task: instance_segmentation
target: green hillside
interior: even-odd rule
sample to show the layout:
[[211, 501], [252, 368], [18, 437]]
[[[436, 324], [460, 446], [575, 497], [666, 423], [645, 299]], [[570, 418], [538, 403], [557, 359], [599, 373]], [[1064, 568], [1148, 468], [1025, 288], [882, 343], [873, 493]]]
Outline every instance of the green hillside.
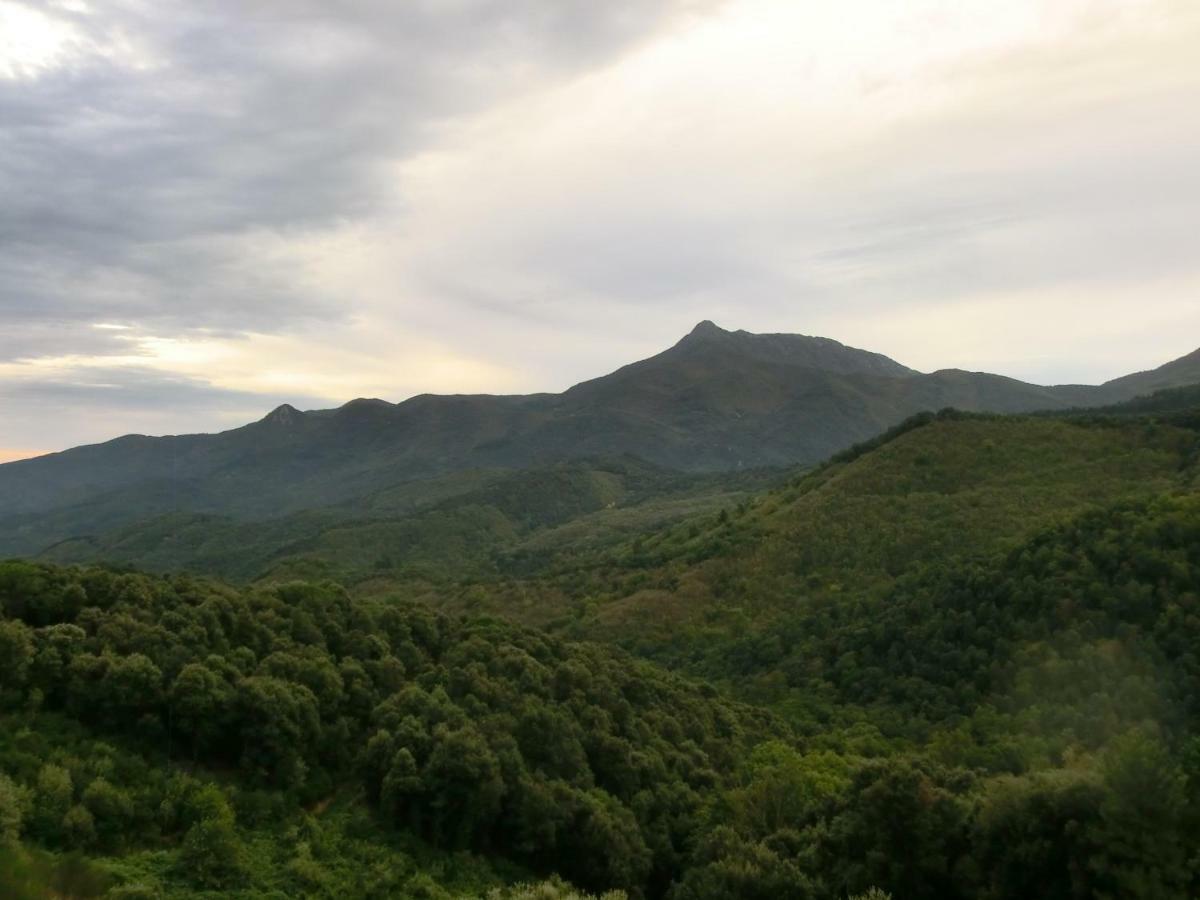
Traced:
[[[1195, 648], [1200, 645], [1200, 498], [1190, 496], [1114, 505], [1043, 531], [990, 562], [947, 565], [900, 580], [881, 600], [823, 604], [783, 628], [779, 638], [798, 645], [779, 670], [810, 693], [815, 718], [804, 746], [830, 747], [835, 753], [799, 756], [783, 747], [759, 748], [733, 790], [716, 806], [715, 830], [699, 866], [686, 872], [684, 897], [765, 896], [764, 885], [806, 896], [837, 896], [873, 881], [904, 897], [1190, 897], [1200, 888], [1200, 806], [1200, 671]], [[846, 764], [858, 754], [874, 758], [861, 769]]]
[[488, 584], [489, 609], [502, 612], [512, 593], [539, 598], [532, 606], [543, 622], [553, 621], [576, 635], [617, 641], [640, 653], [714, 677], [722, 675], [720, 656], [730, 644], [767, 640], [782, 617], [802, 616], [810, 602], [881, 595], [899, 576], [928, 565], [981, 557], [1009, 548], [1039, 528], [1109, 503], [1189, 488], [1196, 460], [1197, 433], [1187, 428], [1143, 420], [1072, 421], [1063, 419], [971, 416], [949, 413], [916, 418], [892, 433], [747, 502], [643, 535], [616, 548], [560, 552], [534, 577]]
[[371, 578], [418, 578], [436, 583], [496, 573], [498, 557], [537, 553], [560, 544], [603, 545], [616, 542], [631, 531], [660, 526], [737, 502], [780, 477], [768, 471], [721, 477], [678, 474], [632, 459], [560, 464], [526, 471], [470, 471], [417, 483], [406, 483], [337, 506], [257, 521], [194, 513], [168, 514], [92, 536], [69, 539], [50, 545], [37, 557], [61, 564], [104, 562], [161, 572], [194, 571], [242, 581], [296, 577], [333, 578], [348, 584]]

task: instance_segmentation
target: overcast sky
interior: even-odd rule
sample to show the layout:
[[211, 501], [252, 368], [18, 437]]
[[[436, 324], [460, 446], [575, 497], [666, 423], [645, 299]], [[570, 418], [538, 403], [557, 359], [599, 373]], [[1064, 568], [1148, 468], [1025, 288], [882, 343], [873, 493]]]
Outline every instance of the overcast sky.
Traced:
[[397, 401], [415, 393], [558, 390], [664, 348], [706, 317], [727, 328], [819, 334], [884, 353], [918, 369], [984, 369], [1039, 382], [1094, 382], [1157, 365], [1200, 345], [1200, 3], [1192, 0], [419, 0], [0, 0], [0, 459], [121, 435], [215, 430], [255, 419], [284, 400], [306, 409], [370, 395]]

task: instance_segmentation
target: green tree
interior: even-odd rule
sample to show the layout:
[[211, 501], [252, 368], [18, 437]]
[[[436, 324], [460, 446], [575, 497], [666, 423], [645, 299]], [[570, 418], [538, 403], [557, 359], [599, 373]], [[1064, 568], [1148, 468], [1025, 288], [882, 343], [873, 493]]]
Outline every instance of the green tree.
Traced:
[[83, 792], [81, 800], [84, 806], [92, 816], [96, 837], [103, 848], [111, 850], [119, 846], [131, 823], [133, 815], [133, 804], [127, 793], [111, 784], [107, 779], [101, 777], [92, 781]]
[[1097, 835], [1098, 851], [1091, 861], [1101, 884], [1097, 895], [1108, 898], [1130, 898], [1134, 900], [1190, 896], [1199, 885], [1195, 882], [1198, 874], [1192, 868], [1190, 857], [1196, 836], [1185, 833], [1184, 826], [1187, 809], [1186, 778], [1180, 765], [1159, 741], [1141, 732], [1132, 732], [1124, 736], [1104, 758], [1102, 772], [1106, 791], [1101, 806]]
[[55, 764], [47, 763], [40, 768], [36, 781], [33, 808], [30, 823], [30, 831], [40, 840], [53, 846], [59, 843], [63, 838], [63, 821], [74, 800], [74, 788], [72, 778], [68, 770]]
[[831, 839], [826, 845], [828, 870], [836, 874], [837, 889], [847, 892], [862, 891], [872, 886], [882, 886], [900, 896], [953, 896], [955, 864], [967, 848], [966, 806], [931, 775], [913, 762], [902, 758], [869, 763], [856, 773], [846, 808], [830, 822]]
[[68, 809], [63, 818], [61, 825], [62, 832], [67, 846], [74, 848], [85, 848], [90, 846], [96, 841], [96, 829], [93, 815], [84, 804], [75, 804]]
[[194, 755], [217, 747], [226, 741], [234, 712], [235, 691], [226, 679], [213, 671], [205, 663], [189, 663], [180, 670], [169, 690], [170, 722], [173, 732], [183, 735], [192, 748]]
[[728, 820], [742, 833], [763, 838], [782, 828], [800, 829], [833, 810], [843, 799], [851, 786], [850, 767], [844, 758], [830, 752], [802, 755], [782, 741], [772, 741], [757, 747], [744, 767], [741, 778], [742, 784], [728, 792], [723, 799]]
[[30, 806], [30, 791], [0, 772], [0, 844], [15, 844], [20, 838], [24, 821]]
[[469, 847], [477, 836], [489, 830], [498, 814], [505, 787], [497, 761], [486, 740], [471, 726], [456, 728], [443, 725], [435, 729], [433, 750], [422, 772], [422, 788], [428, 799], [431, 831], [437, 842], [460, 848]]
[[180, 851], [180, 867], [183, 874], [199, 886], [214, 889], [228, 888], [237, 885], [245, 878], [246, 864], [244, 850], [236, 830], [234, 814], [222, 793], [214, 786], [208, 786], [200, 791], [194, 802], [200, 817], [186, 832]]
[[243, 767], [257, 779], [282, 785], [299, 786], [304, 783], [308, 769], [305, 758], [318, 744], [321, 728], [317, 702], [309, 688], [271, 677], [253, 676], [240, 682], [237, 688], [237, 718]]
[[19, 692], [25, 686], [34, 656], [35, 648], [32, 630], [22, 622], [0, 620], [0, 703], [5, 701], [4, 692]]
[[721, 826], [707, 835], [698, 848], [694, 862], [670, 893], [670, 900], [721, 900], [734, 897], [746, 900], [772, 900], [783, 897], [805, 900], [820, 896], [819, 885], [815, 884], [793, 852], [788, 840], [761, 842], [745, 839], [727, 826]]
[[1095, 833], [1105, 789], [1097, 776], [1090, 771], [1070, 769], [1022, 776], [1003, 776], [988, 784], [974, 825], [972, 867], [979, 872], [981, 898], [1002, 898], [1040, 896], [1082, 900], [1093, 897], [1095, 876], [1089, 864], [1096, 854]]

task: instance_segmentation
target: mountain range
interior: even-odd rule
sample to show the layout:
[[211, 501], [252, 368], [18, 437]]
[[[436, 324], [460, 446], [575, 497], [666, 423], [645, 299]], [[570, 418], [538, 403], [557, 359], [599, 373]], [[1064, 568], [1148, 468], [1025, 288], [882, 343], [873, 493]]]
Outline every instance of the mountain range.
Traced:
[[0, 555], [35, 553], [57, 540], [105, 531], [166, 513], [218, 514], [249, 521], [348, 504], [402, 484], [438, 483], [454, 473], [528, 469], [572, 461], [634, 457], [663, 469], [695, 473], [813, 464], [857, 442], [869, 439], [917, 412], [952, 407], [962, 410], [1010, 413], [1115, 404], [1159, 389], [1200, 383], [1200, 350], [1156, 369], [1097, 385], [1039, 386], [996, 375], [952, 369], [923, 374], [884, 356], [819, 337], [727, 331], [705, 320], [669, 350], [557, 394], [417, 396], [397, 404], [362, 398], [335, 409], [302, 411], [285, 404], [255, 423], [221, 433], [158, 437], [136, 435], [0, 466]]
[[[3, 468], [6, 485], [67, 476], [78, 502], [11, 515], [5, 539], [31, 558], [0, 561], [0, 897], [408, 896], [460, 900], [714, 900], [786, 897], [827, 900], [1200, 896], [1200, 663], [1200, 384], [1162, 387], [1195, 378], [1195, 356], [1103, 386], [1043, 388], [970, 372], [923, 373], [823, 339], [727, 333], [706, 324], [673, 350], [557, 396], [360, 401], [338, 410], [302, 413], [289, 407], [225, 435], [126, 439]], [[737, 469], [740, 457], [635, 457], [734, 440], [753, 461], [798, 455], [796, 436], [828, 425], [818, 413], [796, 423], [778, 411], [823, 405], [871, 436], [816, 464]], [[922, 411], [880, 433], [867, 415], [942, 403], [1043, 407], [1032, 414]], [[71, 467], [106, 458], [91, 486]]]

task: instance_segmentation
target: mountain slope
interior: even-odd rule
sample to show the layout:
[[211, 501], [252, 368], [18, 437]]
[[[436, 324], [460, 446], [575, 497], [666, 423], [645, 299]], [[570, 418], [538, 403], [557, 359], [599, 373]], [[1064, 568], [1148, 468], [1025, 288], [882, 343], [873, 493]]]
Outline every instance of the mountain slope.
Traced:
[[574, 541], [611, 542], [638, 523], [662, 526], [699, 512], [714, 512], [768, 484], [765, 472], [729, 477], [687, 475], [630, 460], [566, 463], [514, 472], [499, 470], [463, 472], [355, 499], [350, 503], [263, 520], [247, 521], [204, 513], [180, 512], [154, 516], [130, 525], [45, 545], [58, 526], [54, 521], [29, 532], [29, 546], [45, 546], [38, 558], [63, 565], [101, 561], [153, 571], [191, 571], [239, 580], [325, 577], [352, 584], [369, 577], [405, 576], [440, 582], [494, 571], [493, 556], [520, 553], [527, 538], [551, 541], [558, 526], [576, 525]]
[[1200, 383], [1200, 349], [1153, 370], [1133, 374], [1109, 381], [1102, 386], [1104, 392], [1110, 396], [1109, 402], [1118, 402], [1165, 389]]
[[283, 405], [258, 422], [219, 434], [164, 437], [125, 436], [109, 442], [0, 466], [0, 555], [36, 553], [49, 543], [124, 527], [154, 516], [184, 512], [257, 520], [343, 504], [401, 485], [456, 472], [492, 468], [521, 469], [586, 458], [615, 458], [629, 454], [666, 468], [697, 472], [815, 463], [852, 444], [870, 438], [916, 412], [951, 406], [966, 410], [1017, 412], [1119, 402], [1154, 384], [1185, 384], [1196, 375], [1200, 352], [1156, 370], [1097, 386], [1041, 387], [998, 376], [949, 369], [924, 376], [885, 357], [822, 338], [728, 332], [706, 321], [668, 351], [556, 395], [504, 396], [418, 396], [398, 404], [360, 398], [337, 409], [305, 412]]
[[[1200, 441], [1195, 430], [1142, 420], [1097, 422], [1047, 417], [1007, 417], [946, 414], [918, 419], [876, 445], [849, 454], [721, 515], [683, 521], [619, 548], [564, 558], [537, 578], [491, 591], [492, 610], [523, 616], [523, 608], [505, 607], [514, 596], [539, 598], [527, 607], [543, 622], [567, 623], [576, 635], [617, 641], [639, 652], [713, 676], [726, 672], [730, 657], [774, 644], [779, 627], [812, 604], [880, 595], [900, 577], [927, 566], [980, 557], [1004, 550], [1045, 526], [1102, 505], [1194, 490]], [[781, 659], [767, 651], [756, 663], [742, 662], [743, 674], [775, 670]]]

